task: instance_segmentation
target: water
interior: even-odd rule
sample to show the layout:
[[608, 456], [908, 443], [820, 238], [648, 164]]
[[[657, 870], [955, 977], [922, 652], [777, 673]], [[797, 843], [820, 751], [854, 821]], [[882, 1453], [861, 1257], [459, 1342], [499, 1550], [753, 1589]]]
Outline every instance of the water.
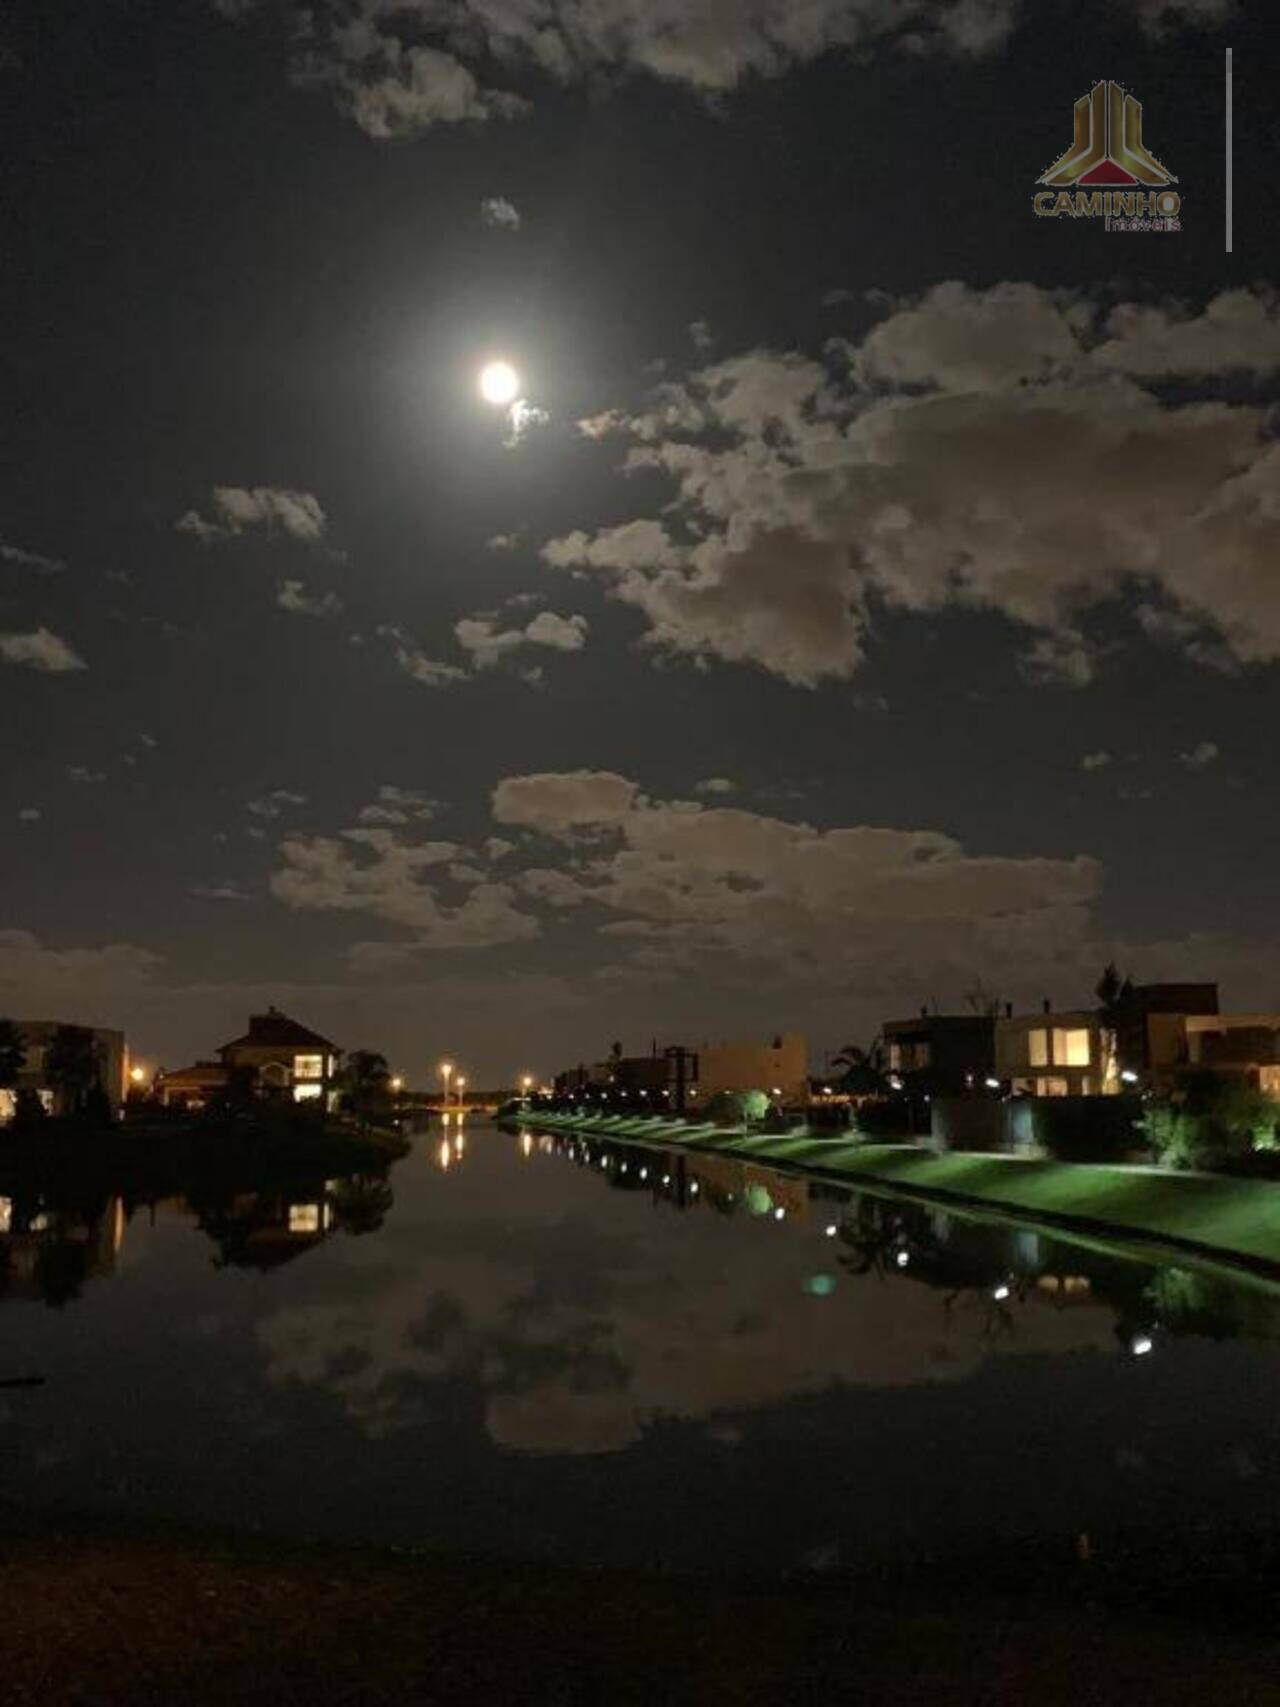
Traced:
[[1280, 1479], [1280, 1292], [1190, 1268], [1158, 1268], [1019, 1228], [945, 1215], [906, 1201], [836, 1191], [730, 1161], [502, 1133], [469, 1121], [463, 1142], [434, 1125], [384, 1182], [311, 1179], [129, 1207], [113, 1196], [34, 1198], [0, 1176], [0, 1380], [41, 1376], [44, 1385], [0, 1390], [1, 1499], [23, 1507], [276, 1534], [622, 1565], [769, 1573], [968, 1553], [1016, 1542], [1066, 1548], [1079, 1536], [1190, 1537], [1205, 1555], [1276, 1519]]

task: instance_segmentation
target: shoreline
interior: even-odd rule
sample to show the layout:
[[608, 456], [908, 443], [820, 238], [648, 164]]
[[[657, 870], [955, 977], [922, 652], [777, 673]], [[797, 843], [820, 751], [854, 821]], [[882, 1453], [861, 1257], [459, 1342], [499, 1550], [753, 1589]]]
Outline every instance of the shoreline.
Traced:
[[1280, 1288], [1280, 1183], [1139, 1166], [1065, 1162], [977, 1152], [936, 1152], [921, 1145], [893, 1145], [801, 1132], [770, 1135], [665, 1120], [538, 1113], [511, 1118], [503, 1122], [549, 1133], [734, 1157], [838, 1185], [910, 1197], [1021, 1224], [1034, 1223], [1055, 1234], [1127, 1246], [1137, 1258], [1164, 1254]]

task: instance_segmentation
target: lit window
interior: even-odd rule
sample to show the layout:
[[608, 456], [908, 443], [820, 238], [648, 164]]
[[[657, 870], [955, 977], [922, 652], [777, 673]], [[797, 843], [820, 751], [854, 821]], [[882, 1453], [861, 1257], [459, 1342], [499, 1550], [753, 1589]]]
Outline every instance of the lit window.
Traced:
[[8, 1197], [0, 1197], [0, 1233], [7, 1233], [11, 1230], [12, 1218], [12, 1200]]
[[891, 1071], [900, 1071], [902, 1066], [902, 1051], [900, 1045], [892, 1042], [889, 1047], [889, 1066]]
[[1036, 1085], [1036, 1094], [1041, 1097], [1064, 1097], [1069, 1095], [1069, 1085], [1067, 1080], [1059, 1077], [1037, 1078]]
[[289, 1206], [289, 1233], [294, 1234], [312, 1234], [320, 1231], [321, 1219], [321, 1210], [318, 1204], [294, 1204]]
[[300, 1103], [320, 1099], [324, 1093], [321, 1085], [317, 1083], [294, 1085], [294, 1101]]
[[1029, 1065], [1037, 1067], [1049, 1065], [1048, 1046], [1048, 1034], [1046, 1030], [1041, 1029], [1028, 1032]]
[[16, 1110], [16, 1093], [10, 1089], [0, 1089], [0, 1123], [6, 1123], [14, 1117]]
[[1087, 1066], [1091, 1065], [1090, 1034], [1088, 1028], [1072, 1029], [1055, 1029], [1053, 1036], [1054, 1066]]
[[300, 1055], [294, 1057], [294, 1077], [298, 1080], [320, 1080], [325, 1076], [324, 1057], [319, 1054]]

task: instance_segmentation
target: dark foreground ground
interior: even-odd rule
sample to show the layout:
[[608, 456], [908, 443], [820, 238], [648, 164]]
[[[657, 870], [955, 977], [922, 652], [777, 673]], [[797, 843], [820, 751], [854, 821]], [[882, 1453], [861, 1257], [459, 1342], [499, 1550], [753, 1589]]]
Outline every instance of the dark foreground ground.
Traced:
[[1061, 1587], [974, 1589], [975, 1580], [857, 1584], [807, 1580], [769, 1591], [688, 1581], [329, 1550], [285, 1550], [257, 1544], [109, 1538], [8, 1521], [0, 1552], [0, 1700], [10, 1707], [152, 1703], [380, 1704], [393, 1702], [590, 1704], [860, 1702], [973, 1704], [1055, 1704], [1280, 1703], [1280, 1660], [1274, 1599], [1242, 1558], [1240, 1582], [1257, 1590], [1245, 1625], [1194, 1588], [1167, 1584], [1160, 1609], [1137, 1611], [1132, 1590], [1068, 1556], [1061, 1561]]

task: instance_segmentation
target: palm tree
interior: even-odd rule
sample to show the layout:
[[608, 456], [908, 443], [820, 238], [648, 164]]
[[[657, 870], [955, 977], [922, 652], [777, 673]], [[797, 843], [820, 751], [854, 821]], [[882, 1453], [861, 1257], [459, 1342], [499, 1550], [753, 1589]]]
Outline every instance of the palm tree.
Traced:
[[853, 1095], [874, 1095], [883, 1091], [885, 1087], [883, 1076], [874, 1063], [872, 1052], [853, 1044], [846, 1046], [832, 1058], [833, 1065], [845, 1069], [840, 1081], [843, 1090]]
[[11, 1089], [16, 1086], [26, 1062], [26, 1039], [16, 1023], [9, 1019], [0, 1019], [0, 1088]]
[[100, 1083], [101, 1065], [99, 1047], [92, 1031], [79, 1025], [61, 1025], [55, 1031], [46, 1055], [45, 1070], [51, 1086], [60, 1093], [63, 1113], [77, 1115], [83, 1111], [88, 1094], [94, 1085]]
[[355, 1116], [362, 1129], [366, 1129], [373, 1124], [373, 1116], [390, 1104], [390, 1071], [386, 1058], [380, 1053], [367, 1050], [354, 1050], [348, 1054], [340, 1076], [343, 1109]]

